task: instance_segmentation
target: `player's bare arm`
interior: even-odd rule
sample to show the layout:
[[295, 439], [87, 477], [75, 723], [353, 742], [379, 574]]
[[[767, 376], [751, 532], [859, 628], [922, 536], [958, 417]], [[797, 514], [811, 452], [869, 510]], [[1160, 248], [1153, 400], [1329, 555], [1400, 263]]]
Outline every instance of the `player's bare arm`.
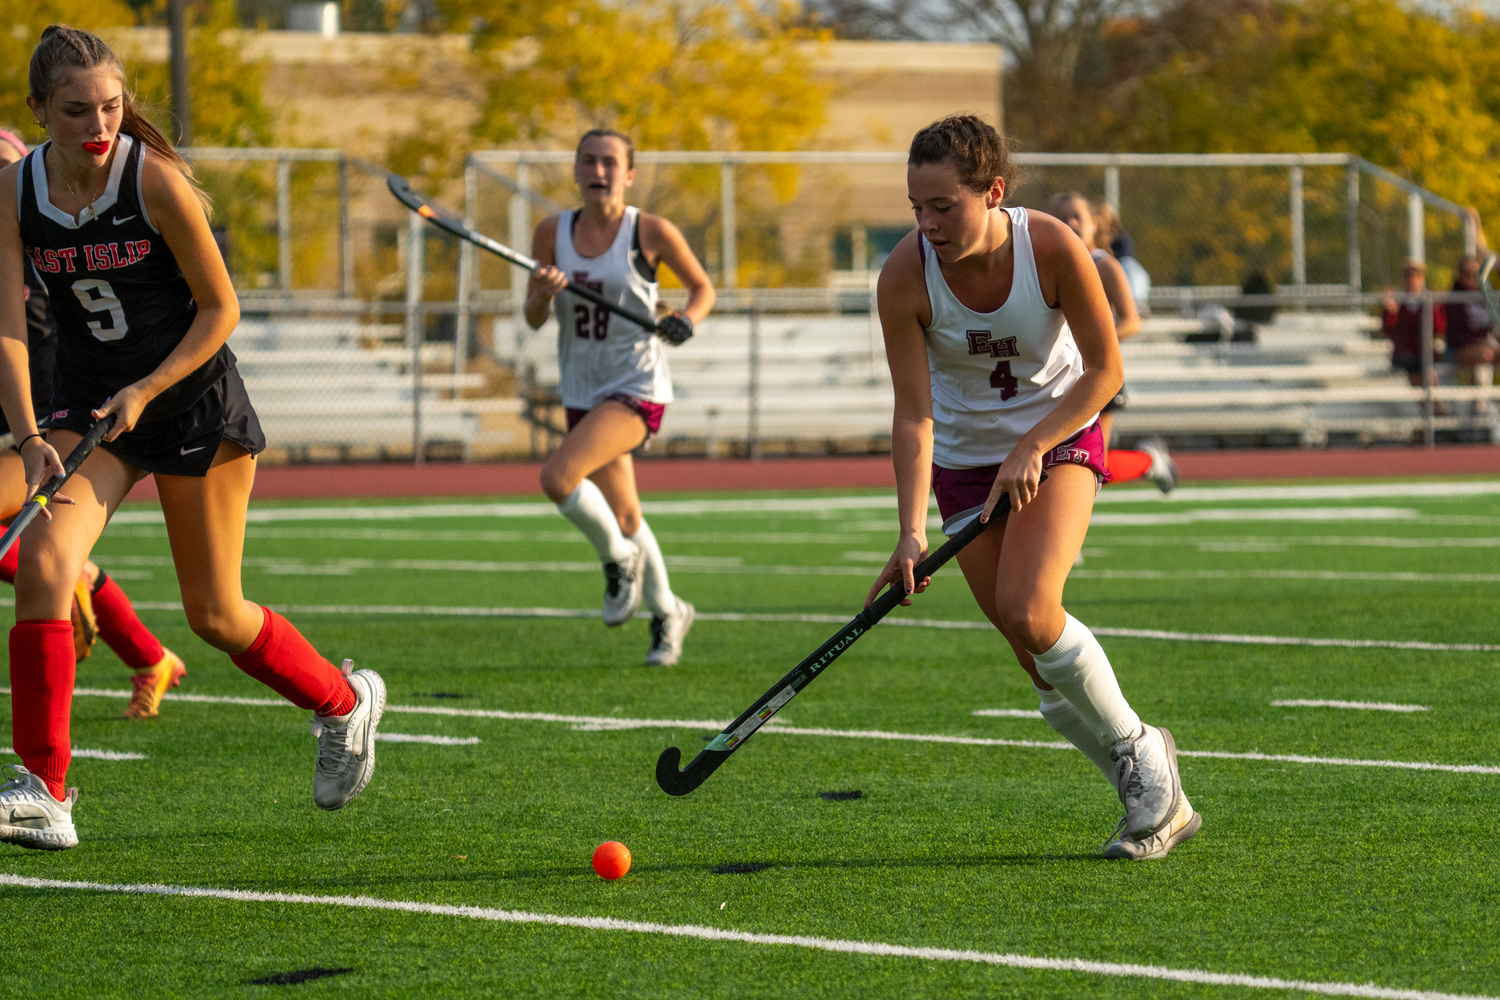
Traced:
[[545, 323], [555, 297], [566, 287], [568, 279], [555, 265], [555, 243], [559, 216], [553, 215], [542, 219], [534, 229], [531, 255], [541, 266], [530, 273], [523, 310], [528, 325], [533, 329], [538, 329]]
[[147, 212], [175, 257], [197, 305], [197, 314], [183, 339], [147, 378], [126, 387], [93, 412], [98, 419], [110, 413], [117, 414], [116, 424], [105, 440], [113, 441], [134, 427], [145, 407], [162, 392], [206, 363], [225, 343], [239, 321], [239, 303], [220, 252], [215, 242], [203, 207], [186, 176], [149, 150], [145, 155], [142, 189]]
[[[23, 300], [18, 294], [0, 296], [0, 402], [26, 464], [27, 500], [44, 480], [63, 474], [62, 462], [54, 449], [38, 435], [31, 395], [28, 337]], [[17, 189], [19, 182], [19, 163], [12, 163], [0, 170], [0, 288], [21, 289], [24, 284], [24, 251], [19, 230]], [[67, 503], [72, 501], [60, 493], [54, 500]]]
[[888, 361], [893, 380], [895, 401], [892, 431], [892, 456], [897, 480], [899, 536], [892, 556], [868, 592], [865, 605], [870, 606], [885, 585], [899, 583], [908, 594], [924, 590], [930, 580], [914, 580], [914, 567], [928, 552], [927, 524], [933, 445], [933, 424], [930, 376], [921, 318], [931, 313], [922, 268], [916, 231], [905, 236], [884, 264], [877, 285], [877, 300]]
[[1034, 498], [1040, 483], [1043, 456], [1096, 414], [1123, 384], [1123, 368], [1109, 304], [1089, 251], [1067, 225], [1039, 213], [1031, 220], [1031, 235], [1036, 254], [1042, 294], [1047, 302], [1062, 311], [1085, 363], [1085, 372], [1052, 410], [1021, 439], [1003, 461], [982, 516], [989, 517], [1002, 494], [1010, 494], [1012, 511], [1019, 511]]
[[666, 218], [642, 213], [639, 220], [642, 249], [651, 264], [665, 264], [688, 291], [688, 302], [682, 313], [695, 325], [702, 322], [710, 312], [716, 300], [716, 292], [707, 274], [678, 228]]
[[1118, 340], [1123, 341], [1134, 336], [1140, 331], [1141, 321], [1138, 308], [1123, 268], [1115, 258], [1106, 256], [1096, 261], [1096, 268], [1110, 306], [1114, 314], [1115, 333]]

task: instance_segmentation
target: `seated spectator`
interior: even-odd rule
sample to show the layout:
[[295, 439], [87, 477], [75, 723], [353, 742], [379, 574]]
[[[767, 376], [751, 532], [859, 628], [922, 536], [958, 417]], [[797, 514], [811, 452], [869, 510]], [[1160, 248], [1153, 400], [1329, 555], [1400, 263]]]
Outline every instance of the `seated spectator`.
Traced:
[[[1419, 260], [1408, 258], [1403, 265], [1402, 274], [1405, 295], [1399, 303], [1389, 289], [1384, 303], [1382, 332], [1392, 343], [1392, 366], [1408, 373], [1410, 384], [1421, 387], [1422, 381], [1423, 360], [1421, 354], [1423, 301], [1421, 296], [1425, 289], [1425, 265]], [[1443, 307], [1433, 306], [1433, 362], [1442, 357], [1439, 342], [1445, 335], [1447, 314]], [[1431, 378], [1431, 384], [1436, 385], [1435, 369]]]
[[[1461, 380], [1477, 386], [1491, 386], [1494, 382], [1494, 362], [1500, 346], [1495, 334], [1495, 322], [1484, 302], [1452, 302], [1445, 303], [1447, 358], [1458, 367]], [[1483, 258], [1489, 254], [1478, 224], [1477, 212], [1472, 211], [1479, 236], [1478, 255], [1461, 259], [1457, 268], [1453, 291], [1476, 291], [1480, 289], [1479, 280]], [[1488, 409], [1482, 405], [1476, 409]]]

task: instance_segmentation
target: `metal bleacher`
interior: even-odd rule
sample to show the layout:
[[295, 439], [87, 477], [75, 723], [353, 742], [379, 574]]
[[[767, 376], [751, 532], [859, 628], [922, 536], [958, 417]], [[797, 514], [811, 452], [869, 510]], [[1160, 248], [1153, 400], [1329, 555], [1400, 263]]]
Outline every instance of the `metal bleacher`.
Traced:
[[[320, 450], [330, 450], [341, 457], [356, 453], [379, 455], [410, 453], [413, 443], [413, 351], [401, 345], [404, 335], [401, 324], [362, 323], [358, 318], [315, 318], [247, 312], [229, 341], [269, 442], [293, 458], [307, 458]], [[456, 442], [465, 447], [484, 436], [481, 417], [485, 413], [518, 413], [521, 405], [514, 399], [461, 399], [461, 392], [484, 387], [483, 375], [453, 374], [453, 344], [429, 342], [422, 347], [421, 409], [422, 437], [429, 442]]]

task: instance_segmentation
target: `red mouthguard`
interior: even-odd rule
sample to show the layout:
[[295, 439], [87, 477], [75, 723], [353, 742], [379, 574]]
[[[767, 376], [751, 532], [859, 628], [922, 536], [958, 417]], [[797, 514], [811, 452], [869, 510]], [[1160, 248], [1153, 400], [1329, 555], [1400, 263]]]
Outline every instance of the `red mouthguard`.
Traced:
[[82, 143], [82, 147], [88, 152], [94, 155], [101, 155], [107, 152], [110, 146], [110, 142], [107, 140], [96, 142], [86, 142]]

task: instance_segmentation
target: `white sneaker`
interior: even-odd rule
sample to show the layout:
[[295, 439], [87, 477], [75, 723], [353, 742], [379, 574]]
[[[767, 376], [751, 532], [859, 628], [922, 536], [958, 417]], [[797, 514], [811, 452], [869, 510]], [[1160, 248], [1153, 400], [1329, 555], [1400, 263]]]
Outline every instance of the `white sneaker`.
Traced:
[[0, 786], [0, 841], [28, 848], [47, 850], [63, 850], [77, 846], [78, 838], [71, 816], [71, 809], [78, 796], [78, 788], [69, 789], [65, 799], [60, 802], [54, 798], [41, 778], [21, 765], [5, 765], [15, 776]]
[[1149, 437], [1138, 442], [1138, 449], [1150, 456], [1152, 463], [1145, 477], [1153, 480], [1163, 494], [1170, 494], [1179, 484], [1179, 473], [1164, 441], [1157, 437]]
[[645, 660], [648, 666], [674, 666], [680, 661], [683, 639], [693, 624], [695, 613], [694, 605], [678, 597], [676, 613], [666, 616], [653, 616], [650, 624], [652, 643]]
[[632, 542], [633, 554], [627, 562], [608, 562], [603, 565], [606, 583], [603, 607], [603, 619], [606, 626], [614, 627], [629, 621], [635, 614], [642, 596], [645, 550]]
[[1143, 724], [1142, 731], [1134, 740], [1116, 744], [1109, 752], [1117, 767], [1117, 791], [1127, 811], [1114, 837], [1104, 848], [1105, 857], [1145, 859], [1164, 856], [1172, 847], [1194, 835], [1201, 825], [1201, 818], [1192, 808], [1181, 789], [1174, 741], [1169, 731]]
[[1123, 817], [1113, 839], [1103, 848], [1103, 857], [1114, 859], [1148, 860], [1164, 857], [1173, 847], [1195, 835], [1201, 826], [1202, 817], [1192, 808], [1185, 795], [1180, 798], [1179, 808], [1167, 825], [1149, 836], [1138, 838], [1123, 832], [1127, 819]]
[[352, 672], [353, 661], [345, 659], [342, 670], [356, 696], [356, 705], [347, 715], [336, 717], [314, 715], [312, 730], [318, 741], [318, 753], [315, 773], [314, 800], [324, 810], [338, 810], [359, 795], [369, 782], [375, 766], [375, 734], [386, 703], [386, 689], [380, 676], [370, 668]]

